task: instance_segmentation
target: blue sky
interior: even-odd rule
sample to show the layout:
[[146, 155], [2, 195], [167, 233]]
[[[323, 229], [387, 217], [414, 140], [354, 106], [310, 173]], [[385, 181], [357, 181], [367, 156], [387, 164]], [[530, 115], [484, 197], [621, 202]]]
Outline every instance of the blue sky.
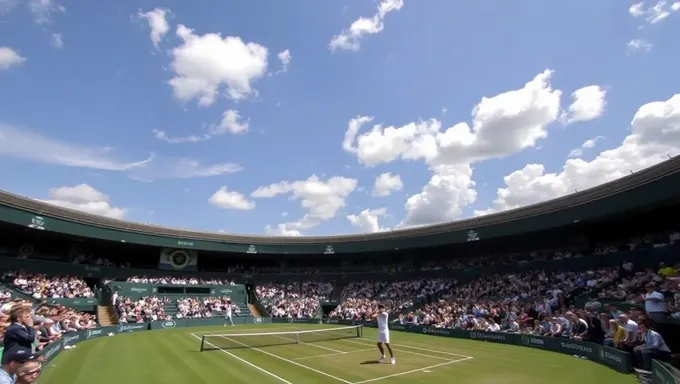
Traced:
[[200, 230], [273, 235], [323, 235], [381, 231], [454, 220], [519, 207], [594, 186], [649, 166], [680, 152], [680, 77], [677, 72], [680, 1], [481, 1], [469, 2], [437, 0], [201, 2], [200, 6], [179, 1], [73, 2], [50, 0], [0, 0], [0, 189], [76, 209], [133, 221]]

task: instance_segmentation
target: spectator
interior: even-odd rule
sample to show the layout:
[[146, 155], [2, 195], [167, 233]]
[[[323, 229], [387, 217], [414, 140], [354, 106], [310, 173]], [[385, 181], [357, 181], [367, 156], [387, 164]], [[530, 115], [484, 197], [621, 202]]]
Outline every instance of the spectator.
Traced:
[[655, 290], [656, 284], [650, 283], [646, 285], [647, 293], [643, 297], [645, 304], [645, 310], [651, 319], [655, 322], [663, 322], [666, 318], [666, 311], [665, 300], [663, 294]]
[[2, 359], [2, 364], [0, 368], [0, 384], [15, 384], [14, 376], [19, 372], [21, 366], [27, 362], [36, 360], [40, 357], [34, 354], [30, 348], [25, 348], [19, 345], [14, 345], [13, 347], [4, 351]]
[[85, 281], [80, 278], [72, 277], [49, 277], [43, 274], [33, 274], [19, 271], [17, 272], [9, 272], [4, 275], [5, 278], [10, 278], [18, 289], [30, 295], [35, 299], [56, 298], [91, 298], [95, 295]]
[[40, 374], [42, 368], [40, 361], [28, 361], [19, 367], [16, 372], [16, 384], [32, 384], [36, 382]]
[[225, 279], [205, 279], [193, 277], [162, 276], [161, 277], [155, 276], [134, 276], [126, 279], [126, 281], [131, 283], [150, 284], [177, 285], [236, 285], [233, 281]]
[[10, 324], [5, 331], [3, 339], [3, 354], [15, 347], [22, 347], [31, 350], [31, 348], [35, 339], [35, 332], [33, 328], [33, 319], [31, 318], [30, 309], [25, 306], [21, 306], [11, 310], [9, 317]]
[[635, 347], [634, 351], [638, 368], [636, 368], [636, 372], [651, 374], [652, 359], [669, 362], [671, 357], [671, 352], [661, 335], [650, 327], [651, 323], [647, 321], [644, 321], [639, 324], [643, 344]]

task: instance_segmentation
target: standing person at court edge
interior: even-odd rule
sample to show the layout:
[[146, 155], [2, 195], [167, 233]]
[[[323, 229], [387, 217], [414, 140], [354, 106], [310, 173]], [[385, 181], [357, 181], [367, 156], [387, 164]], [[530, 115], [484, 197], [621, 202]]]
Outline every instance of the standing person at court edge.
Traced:
[[229, 322], [233, 328], [234, 324], [232, 318], [232, 306], [231, 301], [228, 301], [226, 307], [225, 311], [226, 313], [225, 318], [225, 322], [224, 327], [226, 327]]
[[31, 350], [36, 335], [33, 326], [33, 321], [29, 309], [24, 306], [11, 310], [9, 318], [11, 323], [5, 331], [3, 342], [3, 355], [9, 350], [17, 346], [20, 346], [29, 350]]
[[656, 323], [663, 321], [666, 317], [666, 308], [663, 294], [655, 290], [655, 286], [652, 282], [646, 285], [647, 290], [647, 294], [643, 295], [643, 299], [645, 303], [645, 310], [651, 319]]
[[388, 325], [389, 315], [385, 309], [385, 305], [379, 305], [378, 312], [374, 317], [377, 321], [378, 330], [377, 333], [377, 345], [381, 355], [380, 361], [382, 362], [385, 358], [384, 346], [387, 347], [389, 353], [391, 358], [391, 364], [395, 364], [396, 360], [393, 352], [390, 345], [390, 333]]

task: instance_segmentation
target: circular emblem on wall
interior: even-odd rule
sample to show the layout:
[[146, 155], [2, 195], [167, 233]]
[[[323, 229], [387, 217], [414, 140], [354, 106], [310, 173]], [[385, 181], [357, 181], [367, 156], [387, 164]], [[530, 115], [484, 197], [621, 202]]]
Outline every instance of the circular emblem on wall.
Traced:
[[29, 256], [33, 254], [33, 245], [31, 244], [24, 244], [19, 248], [20, 255], [25, 257]]
[[171, 253], [168, 257], [170, 263], [174, 268], [181, 269], [185, 267], [189, 264], [190, 260], [189, 255], [185, 252], [181, 250], [176, 250]]
[[255, 323], [262, 323], [263, 321], [263, 319], [259, 317], [258, 317], [256, 318], [255, 319]]
[[176, 324], [175, 321], [169, 320], [162, 323], [162, 328], [175, 328]]
[[521, 339], [523, 344], [527, 346], [530, 345], [530, 341], [529, 337], [525, 336], [521, 336], [523, 337]]
[[426, 327], [422, 329], [423, 333], [426, 334], [428, 333], [428, 327], [427, 329]]
[[471, 331], [470, 336], [472, 339], [476, 339], [477, 337], [477, 332], [472, 332]]

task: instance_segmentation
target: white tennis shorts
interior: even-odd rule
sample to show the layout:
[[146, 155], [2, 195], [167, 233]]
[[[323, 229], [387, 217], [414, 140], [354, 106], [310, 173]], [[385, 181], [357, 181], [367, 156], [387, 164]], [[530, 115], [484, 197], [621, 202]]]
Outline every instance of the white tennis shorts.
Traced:
[[377, 342], [382, 343], [390, 343], [390, 336], [389, 331], [379, 331], [377, 334]]

